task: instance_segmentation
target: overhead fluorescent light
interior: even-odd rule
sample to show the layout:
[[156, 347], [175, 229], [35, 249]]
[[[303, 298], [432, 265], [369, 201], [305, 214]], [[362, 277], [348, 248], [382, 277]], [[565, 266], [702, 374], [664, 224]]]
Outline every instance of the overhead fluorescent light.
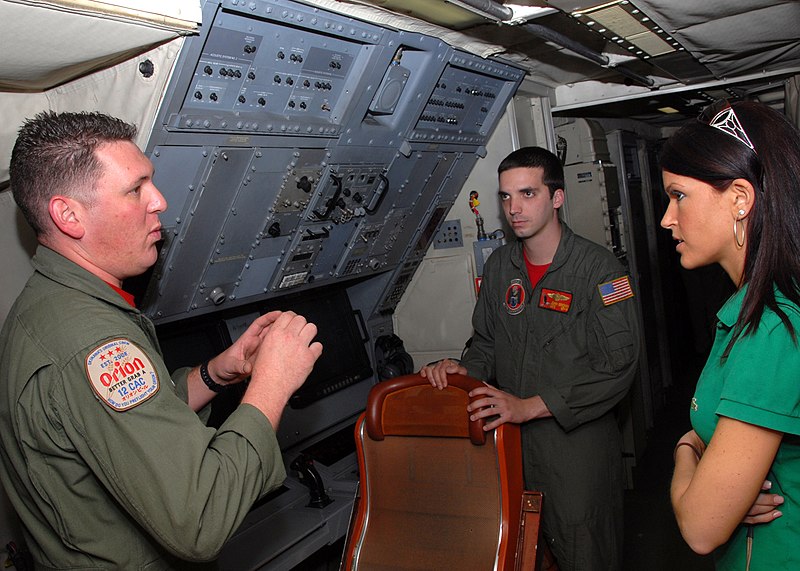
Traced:
[[616, 0], [604, 3], [577, 10], [572, 11], [572, 15], [577, 17], [591, 11], [602, 9], [611, 6], [617, 5], [621, 3], [621, 0]]
[[676, 51], [677, 43], [662, 30], [645, 14], [628, 0], [618, 0], [613, 2], [609, 2], [572, 12], [571, 15], [592, 29], [624, 48], [645, 58], [657, 56]]
[[586, 16], [601, 24], [609, 30], [618, 35], [625, 38], [635, 35], [645, 33], [649, 31], [643, 24], [634, 18], [619, 5], [616, 5], [587, 12]]
[[633, 35], [625, 38], [631, 43], [651, 56], [657, 56], [676, 51], [676, 48], [667, 43], [654, 33], [650, 32]]

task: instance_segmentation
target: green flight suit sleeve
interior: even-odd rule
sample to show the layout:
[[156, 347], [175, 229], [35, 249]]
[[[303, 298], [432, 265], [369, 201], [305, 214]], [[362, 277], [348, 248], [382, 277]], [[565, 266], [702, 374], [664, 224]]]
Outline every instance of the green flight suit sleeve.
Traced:
[[477, 301], [472, 317], [473, 333], [470, 346], [463, 359], [461, 364], [466, 367], [468, 376], [487, 382], [494, 382], [496, 373], [495, 364], [494, 333], [494, 319], [496, 308], [491, 307], [492, 301], [497, 298], [493, 293], [495, 286], [487, 273], [482, 282]]
[[[172, 372], [171, 377], [175, 386], [176, 394], [188, 405], [189, 399], [188, 376], [191, 370], [191, 367], [183, 367]], [[211, 410], [214, 399], [212, 399], [202, 408], [195, 412], [203, 423], [206, 425], [211, 415]]]
[[[544, 383], [540, 389], [540, 395], [559, 424], [567, 431], [572, 430], [582, 424], [596, 419], [607, 413], [621, 401], [627, 393], [635, 376], [640, 348], [638, 323], [635, 296], [606, 306], [598, 289], [594, 287], [584, 323], [586, 353], [583, 357], [576, 351], [566, 351], [576, 357], [571, 364], [566, 361], [563, 365], [563, 372], [557, 377], [565, 382]], [[597, 284], [617, 278], [617, 274], [600, 278]]]
[[171, 378], [175, 388], [176, 395], [184, 402], [189, 403], [188, 376], [191, 369], [190, 367], [182, 367], [171, 373]]
[[[75, 463], [73, 472], [61, 475], [82, 483], [73, 487], [77, 494], [50, 500], [61, 503], [79, 501], [84, 478], [96, 479], [113, 499], [118, 505], [168, 551], [183, 559], [199, 561], [213, 559], [241, 523], [256, 499], [280, 484], [286, 478], [277, 438], [271, 425], [261, 412], [249, 405], [240, 405], [218, 430], [204, 426], [197, 416], [184, 402], [180, 387], [185, 387], [185, 373], [179, 371], [177, 384], [171, 379], [158, 353], [144, 350], [156, 370], [160, 387], [151, 398], [127, 410], [116, 410], [96, 395], [87, 377], [85, 354], [78, 355], [62, 369], [57, 390], [51, 394], [51, 422], [62, 429], [63, 446], [73, 446], [85, 464]], [[59, 513], [86, 507], [60, 505]], [[87, 522], [88, 535], [104, 533]], [[104, 541], [125, 543], [125, 538], [104, 537]], [[67, 535], [83, 531], [67, 530]]]

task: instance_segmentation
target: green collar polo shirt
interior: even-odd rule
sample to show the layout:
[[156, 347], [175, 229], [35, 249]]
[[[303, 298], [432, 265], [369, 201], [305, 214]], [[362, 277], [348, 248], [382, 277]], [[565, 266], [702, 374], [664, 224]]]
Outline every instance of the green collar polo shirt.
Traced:
[[[719, 312], [716, 336], [710, 355], [699, 380], [690, 408], [691, 423], [704, 443], [709, 443], [719, 418], [723, 416], [784, 433], [784, 437], [767, 477], [772, 483], [772, 492], [783, 496], [786, 500], [780, 508], [784, 515], [770, 523], [754, 526], [750, 571], [771, 571], [779, 569], [800, 569], [800, 441], [800, 349], [777, 314], [765, 307], [759, 327], [752, 333], [740, 337], [725, 358], [724, 354], [730, 342], [746, 291], [746, 286], [728, 300]], [[714, 552], [717, 570], [745, 570], [748, 525], [740, 525], [729, 541]], [[800, 339], [800, 310], [775, 289], [776, 301], [789, 318]]]

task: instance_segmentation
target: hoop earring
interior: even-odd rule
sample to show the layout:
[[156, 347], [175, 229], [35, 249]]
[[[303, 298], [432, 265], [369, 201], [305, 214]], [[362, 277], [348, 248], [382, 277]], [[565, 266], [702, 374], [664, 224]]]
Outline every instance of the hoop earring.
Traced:
[[[739, 249], [743, 248], [745, 241], [746, 227], [744, 223], [741, 219], [734, 219], [733, 232], [736, 245]], [[741, 240], [739, 236], [738, 226], [741, 221]]]

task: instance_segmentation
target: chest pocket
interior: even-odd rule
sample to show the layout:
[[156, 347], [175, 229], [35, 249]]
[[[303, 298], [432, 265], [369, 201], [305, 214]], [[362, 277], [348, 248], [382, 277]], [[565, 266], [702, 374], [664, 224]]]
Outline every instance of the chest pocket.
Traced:
[[573, 296], [569, 306], [568, 311], [564, 312], [542, 307], [538, 298], [534, 307], [530, 308], [533, 313], [531, 317], [532, 326], [539, 344], [545, 351], [549, 352], [556, 349], [570, 353], [580, 351], [580, 347], [585, 347], [585, 310], [587, 301], [577, 296]]

